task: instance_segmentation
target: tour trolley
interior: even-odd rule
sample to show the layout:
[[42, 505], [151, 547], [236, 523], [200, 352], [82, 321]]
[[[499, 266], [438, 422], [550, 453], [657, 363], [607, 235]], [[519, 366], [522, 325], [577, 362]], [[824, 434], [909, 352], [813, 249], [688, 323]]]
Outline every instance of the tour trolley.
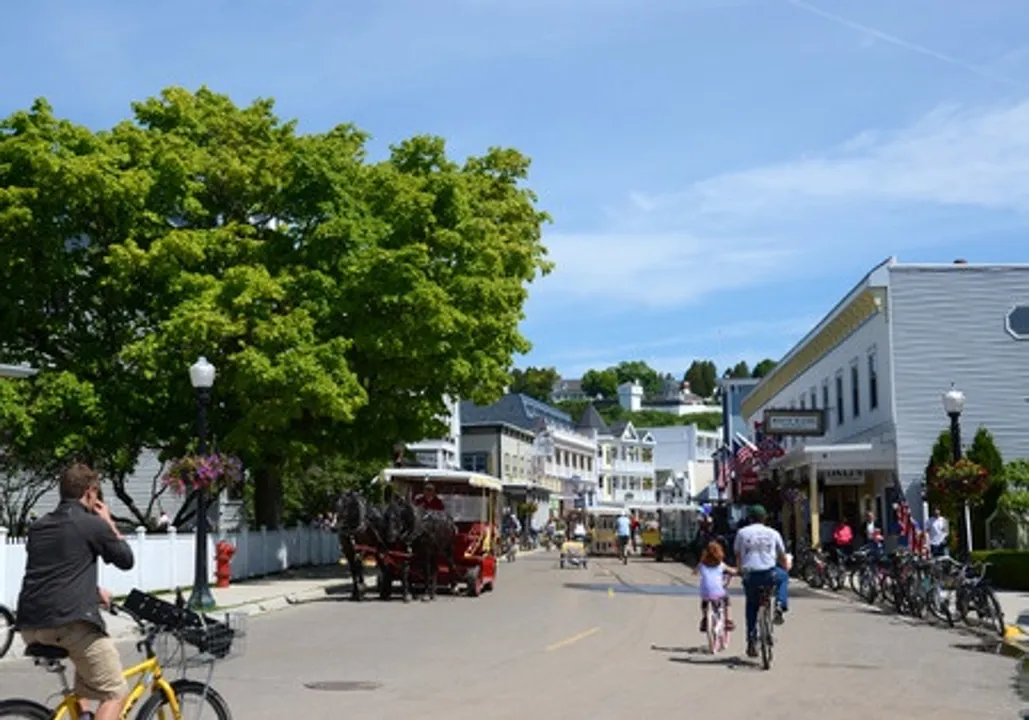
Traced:
[[[457, 528], [454, 552], [457, 576], [453, 574], [445, 562], [440, 562], [438, 568], [438, 584], [442, 587], [455, 587], [463, 582], [469, 595], [476, 598], [485, 591], [493, 590], [496, 580], [497, 556], [497, 523], [503, 486], [497, 478], [476, 472], [428, 468], [391, 468], [383, 471], [378, 479], [395, 492], [412, 500], [423, 491], [425, 484], [431, 483]], [[400, 571], [406, 556], [404, 549], [392, 548], [381, 557], [377, 580], [380, 597], [389, 599], [394, 581], [400, 579]], [[427, 581], [421, 569], [412, 564], [409, 569], [411, 583], [416, 586], [425, 585]]]

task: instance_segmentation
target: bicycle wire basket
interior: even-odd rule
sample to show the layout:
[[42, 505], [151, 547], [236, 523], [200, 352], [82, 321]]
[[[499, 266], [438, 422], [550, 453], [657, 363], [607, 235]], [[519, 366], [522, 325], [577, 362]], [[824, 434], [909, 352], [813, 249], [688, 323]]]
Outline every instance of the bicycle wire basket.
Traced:
[[166, 634], [178, 641], [178, 651], [171, 654], [168, 659], [171, 664], [191, 665], [204, 664], [242, 654], [243, 644], [239, 641], [247, 635], [247, 614], [227, 612], [219, 617], [179, 607], [174, 604], [134, 589], [125, 600], [124, 607], [140, 619], [154, 624]]
[[218, 617], [205, 614], [198, 614], [199, 624], [183, 628], [176, 633], [184, 643], [183, 651], [185, 664], [202, 664], [218, 660], [222, 660], [243, 654], [244, 645], [243, 640], [247, 633], [247, 617], [246, 613], [228, 612]]

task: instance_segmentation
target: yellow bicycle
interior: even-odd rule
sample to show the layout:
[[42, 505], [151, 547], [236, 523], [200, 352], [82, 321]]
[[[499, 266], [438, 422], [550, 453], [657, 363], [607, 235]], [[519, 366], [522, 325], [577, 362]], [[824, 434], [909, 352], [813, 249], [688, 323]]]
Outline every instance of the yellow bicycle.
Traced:
[[[192, 718], [215, 718], [219, 720], [231, 720], [231, 713], [225, 699], [210, 686], [210, 674], [215, 660], [226, 656], [239, 629], [183, 609], [134, 589], [123, 605], [111, 605], [112, 614], [124, 613], [135, 621], [143, 636], [136, 647], [146, 657], [143, 661], [124, 670], [123, 675], [129, 682], [130, 690], [121, 718], [127, 720], [137, 704], [149, 693], [136, 716], [137, 720], [185, 720], [182, 709], [182, 700], [200, 699], [201, 709], [188, 715]], [[25, 720], [80, 720], [80, 701], [68, 683], [66, 665], [67, 651], [60, 647], [34, 644], [26, 647], [26, 655], [33, 658], [35, 664], [60, 677], [62, 700], [55, 710], [33, 700], [19, 699], [0, 701], [0, 719], [19, 718]], [[179, 641], [183, 648], [184, 666], [186, 645], [197, 648], [210, 668], [207, 683], [184, 678], [168, 681], [155, 649], [155, 642], [161, 633], [167, 633]]]

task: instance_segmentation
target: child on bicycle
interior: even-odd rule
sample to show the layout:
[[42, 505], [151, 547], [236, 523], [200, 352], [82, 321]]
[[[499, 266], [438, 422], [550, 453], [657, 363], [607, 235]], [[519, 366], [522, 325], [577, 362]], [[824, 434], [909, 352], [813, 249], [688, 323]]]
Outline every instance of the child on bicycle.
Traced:
[[692, 573], [700, 575], [701, 618], [700, 629], [702, 633], [707, 631], [707, 611], [710, 601], [720, 601], [724, 602], [726, 629], [730, 631], [734, 630], [734, 624], [731, 618], [730, 601], [726, 588], [727, 578], [737, 574], [735, 570], [724, 563], [724, 549], [718, 541], [711, 541], [702, 552], [699, 563]]

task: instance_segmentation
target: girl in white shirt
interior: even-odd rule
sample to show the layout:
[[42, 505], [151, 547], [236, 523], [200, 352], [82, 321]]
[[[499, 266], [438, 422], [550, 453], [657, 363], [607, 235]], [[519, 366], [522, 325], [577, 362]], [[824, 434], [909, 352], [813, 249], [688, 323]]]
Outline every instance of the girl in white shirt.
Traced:
[[699, 563], [692, 573], [701, 575], [699, 589], [701, 600], [701, 615], [700, 632], [706, 632], [706, 614], [709, 602], [713, 600], [722, 600], [724, 604], [726, 617], [726, 629], [731, 631], [735, 628], [731, 616], [729, 597], [726, 589], [727, 577], [735, 575], [736, 571], [724, 563], [724, 551], [720, 543], [716, 541], [711, 541], [702, 553]]

